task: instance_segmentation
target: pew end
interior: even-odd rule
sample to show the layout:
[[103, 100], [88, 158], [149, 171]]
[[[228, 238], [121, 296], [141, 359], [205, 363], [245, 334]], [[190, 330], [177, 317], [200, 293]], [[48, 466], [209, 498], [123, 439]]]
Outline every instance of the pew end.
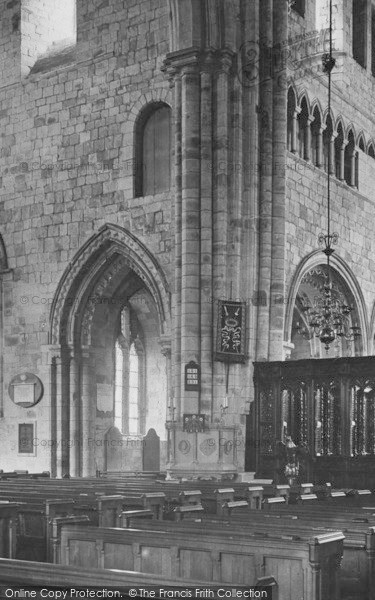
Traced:
[[263, 495], [264, 490], [262, 486], [250, 486], [247, 490], [246, 495], [246, 499], [249, 505], [249, 508], [254, 509], [258, 509], [259, 511], [262, 507]]
[[119, 527], [125, 528], [134, 527], [137, 520], [142, 519], [153, 520], [155, 517], [154, 511], [147, 509], [141, 509], [139, 510], [126, 510], [121, 512], [119, 516]]
[[272, 497], [268, 498], [265, 498], [262, 505], [264, 510], [269, 510], [276, 509], [282, 505], [286, 505], [286, 502], [285, 497]]
[[279, 600], [279, 591], [278, 584], [276, 580], [273, 576], [264, 576], [258, 578], [255, 583], [255, 586], [260, 588], [264, 587], [271, 588], [272, 594], [272, 600]]
[[186, 518], [191, 516], [195, 517], [197, 513], [201, 515], [204, 511], [203, 505], [199, 504], [194, 504], [190, 505], [185, 505], [176, 507], [173, 511], [174, 521], [180, 521]]

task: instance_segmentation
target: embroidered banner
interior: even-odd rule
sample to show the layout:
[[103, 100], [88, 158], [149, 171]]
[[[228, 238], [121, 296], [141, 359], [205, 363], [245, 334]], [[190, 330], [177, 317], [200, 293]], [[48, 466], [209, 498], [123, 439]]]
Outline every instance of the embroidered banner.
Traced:
[[246, 302], [218, 300], [218, 307], [217, 335], [216, 352], [216, 360], [227, 362], [245, 362], [246, 358], [245, 350], [246, 344]]

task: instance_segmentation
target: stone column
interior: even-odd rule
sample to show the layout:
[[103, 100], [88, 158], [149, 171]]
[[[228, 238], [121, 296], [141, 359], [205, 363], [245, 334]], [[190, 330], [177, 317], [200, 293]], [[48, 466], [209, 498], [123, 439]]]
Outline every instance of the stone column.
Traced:
[[295, 154], [296, 154], [298, 150], [297, 146], [297, 142], [298, 120], [298, 115], [301, 111], [301, 107], [296, 107], [296, 108], [293, 114], [292, 121], [292, 129], [291, 152]]
[[200, 115], [201, 140], [200, 149], [201, 177], [201, 245], [200, 268], [200, 292], [201, 312], [200, 335], [201, 357], [201, 412], [212, 415], [213, 411], [212, 376], [213, 320], [214, 294], [212, 282], [213, 275], [212, 234], [212, 170], [213, 166], [212, 143], [213, 108], [212, 103], [213, 86], [212, 77], [212, 59], [210, 55], [200, 75], [201, 98]]
[[341, 146], [340, 150], [340, 154], [339, 171], [338, 178], [341, 182], [345, 180], [345, 149], [348, 143], [348, 140], [344, 140]]
[[77, 355], [78, 354], [71, 349], [70, 364], [70, 396], [70, 418], [69, 427], [70, 431], [69, 448], [69, 472], [72, 477], [79, 477], [79, 458], [81, 441], [79, 436], [80, 426], [80, 407], [79, 400], [80, 396], [79, 391], [79, 361]]
[[[283, 360], [284, 325], [285, 287], [285, 226], [286, 166], [287, 107], [286, 63], [282, 58], [276, 67], [280, 76], [273, 79], [272, 110], [273, 119], [272, 138], [272, 195], [271, 244], [270, 295], [269, 318], [269, 336], [268, 361]], [[282, 0], [274, 0], [273, 7], [273, 42], [276, 47], [286, 47], [288, 26], [288, 10], [287, 3]], [[311, 150], [310, 135], [310, 120], [308, 120], [305, 136], [305, 154]]]
[[356, 179], [357, 165], [358, 149], [354, 147], [350, 158], [351, 160], [350, 184], [352, 187], [356, 187], [357, 183]]
[[96, 404], [94, 392], [93, 377], [92, 360], [89, 348], [82, 348], [80, 359], [81, 364], [80, 375], [81, 405], [81, 433], [80, 437], [81, 457], [81, 469], [80, 467], [81, 476], [91, 476], [95, 474], [94, 458], [95, 450], [95, 428]]
[[62, 459], [61, 455], [62, 439], [62, 392], [61, 383], [62, 379], [61, 374], [61, 346], [50, 347], [51, 383], [51, 412], [50, 416], [51, 420], [50, 424], [51, 454], [51, 476], [60, 478], [62, 475]]
[[321, 167], [323, 166], [323, 133], [325, 129], [323, 126], [319, 128], [318, 137], [317, 151], [316, 166], [320, 168]]
[[182, 385], [181, 394], [181, 413], [200, 412], [200, 393], [193, 391], [185, 391], [184, 383], [185, 365], [192, 360], [200, 364], [200, 310], [200, 225], [200, 153], [199, 149], [200, 131], [200, 76], [196, 62], [187, 66], [183, 66], [181, 70], [181, 139], [182, 151], [181, 155], [182, 167], [181, 172], [182, 176], [181, 237], [181, 381]]
[[273, 116], [273, 84], [271, 74], [270, 56], [273, 43], [273, 20], [272, 16], [273, 4], [272, 0], [263, 0], [260, 15], [259, 33], [260, 39], [260, 62], [259, 103], [261, 118], [259, 118], [260, 172], [259, 177], [259, 258], [258, 281], [257, 290], [266, 297], [266, 303], [258, 305], [257, 332], [255, 360], [259, 361], [268, 360], [269, 348], [270, 321], [271, 269], [272, 227], [272, 174], [273, 142], [272, 136]]
[[[230, 140], [229, 136], [230, 130], [229, 114], [230, 90], [230, 69], [232, 61], [230, 54], [223, 54], [218, 59], [216, 67], [214, 86], [214, 104], [213, 149], [213, 211], [212, 215], [213, 225], [213, 294], [215, 299], [230, 298], [231, 277], [236, 277], [234, 273], [228, 274], [229, 236], [228, 228], [229, 214], [229, 180], [228, 171], [230, 164]], [[215, 361], [213, 365], [213, 399], [216, 411], [219, 412], [225, 395], [225, 364]], [[216, 317], [216, 304], [214, 304], [214, 316]]]
[[70, 448], [71, 439], [70, 438], [70, 428], [69, 424], [70, 420], [70, 355], [67, 349], [62, 348], [61, 357], [61, 417], [57, 417], [61, 419], [61, 446], [57, 448], [58, 458], [60, 455], [61, 465], [61, 476], [69, 474]]
[[306, 128], [305, 127], [304, 138], [305, 141], [304, 146], [304, 157], [301, 158], [303, 158], [307, 161], [311, 161], [311, 126], [313, 119], [310, 115], [307, 119]]
[[172, 296], [172, 313], [173, 331], [174, 333], [172, 343], [172, 384], [176, 406], [180, 413], [181, 401], [181, 219], [182, 197], [181, 184], [182, 178], [181, 167], [182, 163], [181, 150], [181, 115], [182, 111], [181, 102], [181, 77], [178, 71], [171, 69], [170, 71], [171, 81], [174, 83], [175, 95], [174, 111], [175, 115], [175, 175], [176, 173], [175, 186], [176, 190], [175, 195], [174, 211], [175, 233], [174, 256], [175, 271], [174, 282], [174, 292]]
[[[167, 381], [166, 390], [166, 394], [165, 398], [166, 402], [166, 421], [171, 420], [171, 416], [174, 414], [172, 408], [174, 404], [175, 400], [173, 396], [173, 392], [171, 386], [171, 341], [168, 339], [162, 339], [158, 340], [161, 347], [161, 354], [165, 357], [166, 361], [166, 377]], [[168, 407], [171, 407], [169, 410]]]
[[335, 138], [337, 137], [337, 133], [333, 132], [330, 142], [330, 161], [329, 170], [330, 174], [336, 175], [335, 174]]

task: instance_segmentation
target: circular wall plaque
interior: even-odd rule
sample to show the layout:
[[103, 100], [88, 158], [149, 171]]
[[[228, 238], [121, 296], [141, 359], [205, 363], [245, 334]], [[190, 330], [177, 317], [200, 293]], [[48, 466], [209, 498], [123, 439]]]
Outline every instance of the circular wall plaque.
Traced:
[[36, 375], [25, 372], [14, 377], [11, 381], [8, 388], [8, 392], [11, 399], [16, 405], [26, 408], [36, 405], [41, 399], [43, 395], [43, 385], [40, 379]]

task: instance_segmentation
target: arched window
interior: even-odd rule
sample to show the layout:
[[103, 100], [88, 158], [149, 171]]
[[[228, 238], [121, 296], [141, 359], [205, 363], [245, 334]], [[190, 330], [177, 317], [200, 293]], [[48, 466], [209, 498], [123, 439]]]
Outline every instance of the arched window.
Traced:
[[124, 376], [124, 354], [122, 346], [117, 338], [115, 345], [115, 388], [114, 411], [114, 425], [122, 432], [124, 428], [123, 419], [123, 408]]
[[340, 122], [337, 129], [337, 134], [334, 145], [335, 151], [335, 172], [337, 179], [344, 180], [344, 139], [343, 128]]
[[344, 178], [347, 184], [352, 186], [356, 186], [357, 177], [356, 168], [356, 156], [354, 136], [352, 131], [350, 131], [348, 137], [348, 142], [345, 147], [344, 156]]
[[139, 434], [139, 379], [140, 375], [139, 362], [139, 357], [134, 342], [130, 345], [129, 356], [129, 379], [128, 402], [128, 430], [129, 434]]
[[143, 433], [144, 426], [143, 421], [144, 375], [144, 354], [143, 345], [139, 336], [138, 323], [127, 306], [121, 312], [121, 330], [115, 342], [114, 357], [114, 383], [114, 424], [121, 432], [131, 435], [137, 435]]
[[352, 47], [353, 57], [362, 67], [366, 67], [366, 56], [367, 34], [367, 0], [352, 0]]
[[375, 159], [375, 155], [374, 146], [371, 144], [370, 143], [368, 150], [368, 154], [371, 158]]
[[170, 190], [171, 180], [171, 110], [167, 105], [159, 103], [148, 109], [139, 121], [136, 133], [136, 163], [135, 196], [141, 196], [152, 195]]
[[307, 102], [304, 97], [301, 103], [301, 111], [298, 116], [298, 133], [299, 147], [298, 149], [300, 158], [308, 159], [309, 157], [310, 148], [308, 148], [308, 142], [307, 144], [308, 136], [308, 131], [309, 123], [308, 119], [309, 115], [308, 109]]
[[295, 94], [291, 86], [288, 91], [287, 108], [287, 147], [289, 151], [294, 152], [296, 151], [295, 145], [296, 145], [295, 139], [296, 131], [296, 99]]
[[313, 120], [311, 126], [311, 157], [312, 163], [316, 166], [320, 167], [322, 164], [322, 129], [321, 118], [320, 113], [318, 107], [315, 107], [313, 115]]
[[[333, 127], [332, 120], [329, 114], [326, 119], [326, 126], [323, 133], [323, 160], [324, 168], [326, 172], [330, 171], [330, 173], [334, 172], [332, 167], [334, 157], [332, 141], [333, 131]], [[331, 151], [329, 154], [329, 149], [331, 146]], [[329, 156], [330, 158], [330, 164], [329, 166]]]
[[365, 145], [363, 136], [361, 135], [359, 139], [358, 146], [361, 151], [365, 152]]

